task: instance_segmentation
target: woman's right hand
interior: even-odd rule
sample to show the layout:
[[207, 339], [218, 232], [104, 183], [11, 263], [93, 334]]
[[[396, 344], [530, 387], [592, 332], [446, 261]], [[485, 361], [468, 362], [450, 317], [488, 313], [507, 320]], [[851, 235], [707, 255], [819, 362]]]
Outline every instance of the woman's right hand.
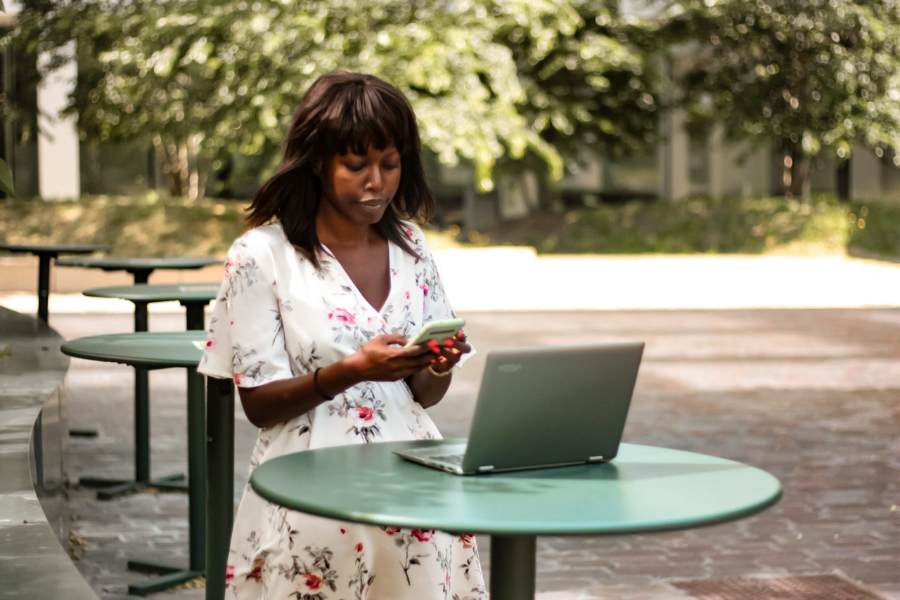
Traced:
[[433, 356], [431, 351], [418, 345], [410, 348], [403, 347], [409, 339], [404, 336], [393, 334], [376, 336], [353, 354], [345, 359], [346, 366], [354, 372], [361, 381], [395, 381], [404, 379], [426, 367], [431, 363]]

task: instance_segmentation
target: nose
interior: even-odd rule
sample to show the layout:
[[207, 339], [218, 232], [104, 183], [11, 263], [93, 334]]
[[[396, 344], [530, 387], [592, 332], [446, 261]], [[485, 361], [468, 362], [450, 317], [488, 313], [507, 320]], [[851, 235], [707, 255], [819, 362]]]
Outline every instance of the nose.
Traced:
[[366, 189], [376, 192], [380, 192], [383, 184], [383, 175], [379, 166], [376, 166], [370, 170], [370, 175], [366, 184]]

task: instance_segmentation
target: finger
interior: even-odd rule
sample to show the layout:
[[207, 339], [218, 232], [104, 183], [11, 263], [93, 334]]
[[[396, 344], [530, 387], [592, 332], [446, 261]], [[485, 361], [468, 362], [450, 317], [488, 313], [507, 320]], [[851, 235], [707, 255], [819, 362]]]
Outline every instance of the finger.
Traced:
[[402, 357], [416, 357], [423, 356], [432, 355], [432, 351], [423, 345], [422, 344], [418, 344], [407, 348], [405, 348], [398, 352], [397, 356]]
[[456, 340], [452, 347], [453, 350], [457, 350], [454, 353], [464, 354], [469, 352], [473, 349], [468, 343]]
[[382, 344], [387, 345], [392, 345], [397, 344], [402, 346], [406, 344], [408, 340], [407, 337], [400, 334], [385, 334], [374, 337], [372, 341], [376, 341]]

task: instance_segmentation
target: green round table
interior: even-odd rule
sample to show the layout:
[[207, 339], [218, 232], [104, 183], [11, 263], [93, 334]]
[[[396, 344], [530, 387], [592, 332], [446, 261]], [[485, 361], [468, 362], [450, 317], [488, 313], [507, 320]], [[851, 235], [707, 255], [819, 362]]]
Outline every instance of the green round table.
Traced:
[[48, 311], [50, 280], [50, 271], [51, 259], [56, 258], [61, 254], [90, 254], [100, 251], [109, 251], [109, 245], [88, 244], [0, 244], [0, 250], [16, 253], [29, 253], [37, 256], [39, 260], [38, 279], [38, 318], [46, 323], [48, 319]]
[[140, 561], [128, 561], [128, 568], [138, 571], [164, 574], [157, 579], [129, 585], [129, 593], [144, 595], [169, 588], [202, 575], [212, 573], [207, 588], [207, 598], [221, 598], [223, 593], [225, 566], [230, 537], [233, 507], [234, 390], [231, 380], [209, 379], [206, 386], [206, 401], [204, 401], [204, 378], [195, 370], [202, 355], [199, 347], [205, 339], [204, 331], [144, 332], [83, 337], [66, 342], [61, 347], [63, 353], [76, 358], [125, 364], [150, 369], [181, 367], [187, 370], [187, 406], [189, 525], [189, 566], [185, 568]]
[[622, 534], [699, 527], [752, 515], [774, 504], [781, 496], [779, 480], [762, 470], [733, 461], [702, 454], [634, 444], [622, 444], [619, 455], [610, 463], [470, 476], [457, 476], [411, 463], [393, 454], [399, 448], [427, 446], [441, 441], [418, 441], [345, 446], [294, 453], [269, 460], [257, 467], [250, 480], [256, 493], [279, 505], [315, 515], [375, 525], [491, 535], [491, 600], [534, 598], [536, 536], [545, 535]]
[[[134, 479], [128, 479], [85, 476], [78, 480], [80, 484], [87, 487], [99, 488], [97, 495], [100, 500], [107, 500], [126, 494], [141, 492], [153, 487], [175, 490], [187, 490], [183, 483], [184, 475], [179, 473], [168, 475], [151, 480], [149, 379], [145, 368], [136, 365], [134, 402], [135, 472]], [[165, 301], [179, 301], [186, 309], [186, 330], [204, 330], [204, 308], [216, 296], [220, 285], [215, 283], [199, 283], [194, 284], [142, 284], [96, 288], [85, 290], [83, 294], [91, 297], [114, 298], [129, 300], [135, 305], [135, 331], [146, 331], [148, 323], [148, 304]], [[77, 437], [96, 437], [96, 430], [74, 429], [69, 432]]]
[[147, 283], [151, 274], [156, 270], [195, 270], [207, 266], [221, 263], [221, 259], [206, 257], [91, 257], [79, 258], [73, 257], [60, 259], [55, 262], [59, 266], [70, 267], [93, 268], [109, 271], [125, 271], [133, 275], [134, 284]]
[[[157, 284], [144, 284], [105, 287], [88, 289], [83, 292], [84, 296], [122, 299], [130, 301], [135, 304], [135, 313], [142, 309], [146, 315], [147, 304], [166, 301], [178, 301], [186, 310], [186, 330], [204, 330], [204, 308], [212, 300], [216, 298], [220, 285], [219, 283]], [[140, 328], [136, 326], [135, 331], [146, 331], [146, 326]]]

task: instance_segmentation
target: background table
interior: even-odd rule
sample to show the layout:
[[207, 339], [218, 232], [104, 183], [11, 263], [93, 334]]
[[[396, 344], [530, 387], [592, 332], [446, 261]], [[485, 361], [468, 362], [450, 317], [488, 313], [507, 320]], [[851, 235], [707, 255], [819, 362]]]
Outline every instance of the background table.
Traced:
[[150, 369], [181, 367], [187, 370], [189, 511], [189, 564], [187, 569], [141, 561], [128, 561], [128, 569], [165, 574], [158, 579], [129, 585], [129, 593], [143, 595], [169, 588], [207, 573], [213, 573], [207, 586], [207, 598], [221, 598], [223, 594], [225, 564], [229, 544], [233, 509], [233, 438], [234, 404], [232, 383], [226, 380], [209, 380], [207, 387], [208, 406], [204, 406], [203, 377], [195, 371], [202, 353], [195, 344], [206, 339], [203, 331], [180, 332], [145, 332], [84, 337], [64, 343], [61, 350], [67, 355], [85, 359], [120, 363]]
[[[135, 475], [133, 480], [114, 479], [89, 476], [81, 477], [80, 482], [83, 486], [101, 488], [97, 498], [107, 500], [123, 494], [138, 492], [154, 487], [172, 490], [185, 490], [183, 474], [171, 474], [151, 481], [149, 380], [146, 369], [137, 366], [134, 402]], [[85, 296], [127, 299], [135, 304], [135, 327], [143, 327], [137, 331], [145, 331], [148, 323], [147, 312], [149, 303], [176, 300], [186, 307], [186, 330], [202, 330], [204, 326], [204, 309], [206, 304], [216, 296], [220, 284], [203, 283], [171, 285], [155, 284], [138, 284], [131, 286], [118, 286], [90, 289], [83, 292]], [[73, 435], [84, 436], [97, 435], [93, 430], [72, 430]]]
[[[87, 289], [82, 294], [91, 297], [116, 298], [131, 301], [135, 307], [135, 331], [147, 331], [147, 304], [166, 301], [178, 301], [186, 310], [186, 330], [204, 330], [204, 310], [206, 305], [215, 298], [220, 287], [220, 283], [188, 283], [186, 284], [138, 284], [127, 286], [116, 286]], [[140, 319], [142, 328], [138, 328], [138, 312], [144, 313]]]
[[405, 461], [392, 452], [400, 448], [428, 446], [440, 441], [419, 441], [346, 446], [295, 453], [272, 459], [257, 467], [251, 478], [252, 488], [264, 498], [283, 506], [316, 515], [367, 524], [491, 535], [491, 600], [534, 598], [536, 535], [620, 534], [695, 527], [736, 519], [762, 510], [778, 501], [782, 490], [777, 479], [764, 471], [737, 462], [700, 454], [642, 445], [623, 444], [618, 457], [610, 463], [473, 476], [456, 476]]
[[[156, 269], [171, 270], [193, 270], [220, 263], [220, 259], [205, 257], [150, 257], [104, 256], [102, 257], [72, 258], [57, 259], [56, 264], [65, 267], [79, 267], [109, 271], [124, 271], [131, 274], [136, 285], [146, 284]], [[140, 454], [139, 436], [136, 432], [135, 443], [137, 450], [135, 467], [137, 471], [134, 482], [96, 478], [85, 478], [82, 484], [103, 488], [97, 495], [100, 499], [107, 500], [116, 496], [145, 489], [150, 477], [150, 453]], [[141, 367], [134, 367], [134, 378], [135, 427], [142, 424], [149, 428], [150, 418], [149, 410], [150, 382], [147, 370]], [[149, 300], [133, 299], [134, 309], [134, 331], [147, 331], [149, 322], [147, 307]], [[197, 317], [197, 309], [187, 305], [188, 329], [203, 329], [203, 313], [201, 308]], [[183, 487], [177, 482], [184, 477], [177, 474], [160, 479], [161, 484], [176, 488]], [[79, 437], [97, 437], [96, 429], [70, 429], [69, 434]]]
[[134, 284], [147, 283], [151, 274], [156, 270], [192, 270], [215, 264], [221, 264], [221, 259], [206, 257], [112, 257], [89, 257], [87, 258], [65, 258], [57, 260], [57, 265], [67, 267], [95, 268], [107, 271], [125, 271], [133, 275]]
[[45, 322], [48, 322], [48, 308], [50, 281], [50, 272], [51, 258], [56, 258], [61, 254], [89, 254], [99, 251], [107, 251], [111, 248], [107, 245], [85, 244], [0, 244], [0, 250], [16, 253], [29, 253], [37, 256], [39, 260], [38, 281], [38, 318]]

